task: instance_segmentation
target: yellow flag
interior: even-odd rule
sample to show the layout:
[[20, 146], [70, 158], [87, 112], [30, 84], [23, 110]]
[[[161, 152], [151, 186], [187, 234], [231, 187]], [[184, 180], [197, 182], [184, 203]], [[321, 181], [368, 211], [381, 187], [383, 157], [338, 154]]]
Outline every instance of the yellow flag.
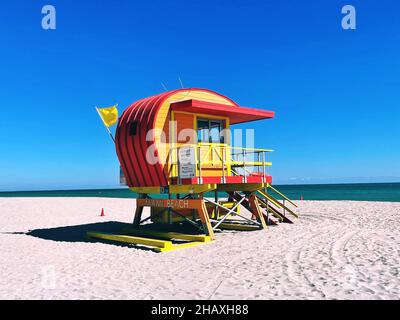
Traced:
[[103, 122], [106, 127], [109, 127], [113, 125], [117, 122], [118, 118], [118, 114], [117, 105], [113, 105], [115, 106], [104, 108], [96, 108]]

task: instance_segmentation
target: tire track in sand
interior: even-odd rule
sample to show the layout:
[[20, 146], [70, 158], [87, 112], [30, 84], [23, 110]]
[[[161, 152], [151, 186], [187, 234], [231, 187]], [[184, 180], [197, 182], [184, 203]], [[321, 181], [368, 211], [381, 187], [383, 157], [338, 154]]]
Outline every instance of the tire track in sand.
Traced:
[[[316, 220], [324, 226], [320, 229], [313, 230], [313, 234], [307, 233], [296, 238], [295, 244], [289, 247], [288, 251], [285, 255], [286, 269], [288, 276], [288, 280], [292, 282], [297, 288], [304, 286], [304, 279], [309, 291], [310, 287], [312, 291], [321, 298], [326, 298], [326, 293], [323, 285], [318, 285], [306, 274], [311, 270], [318, 268], [318, 265], [308, 265], [306, 260], [302, 261], [302, 257], [306, 255], [304, 253], [315, 252], [318, 254], [318, 250], [324, 251], [326, 247], [326, 241], [330, 239], [334, 239], [337, 234], [338, 230], [344, 230], [344, 226], [348, 225], [348, 220], [341, 217], [333, 217], [329, 215], [321, 215], [315, 216], [311, 215], [312, 220]], [[310, 271], [314, 273], [318, 273], [319, 269], [314, 272]], [[331, 222], [333, 222], [337, 225], [333, 226]], [[326, 223], [328, 219], [331, 223]], [[317, 246], [316, 242], [319, 243]]]

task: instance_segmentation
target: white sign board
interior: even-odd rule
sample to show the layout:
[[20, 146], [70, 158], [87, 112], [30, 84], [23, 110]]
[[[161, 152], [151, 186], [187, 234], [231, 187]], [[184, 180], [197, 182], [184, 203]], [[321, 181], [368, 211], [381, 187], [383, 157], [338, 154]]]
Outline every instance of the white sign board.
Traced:
[[195, 148], [191, 147], [183, 147], [179, 149], [178, 158], [179, 156], [179, 176], [181, 179], [184, 178], [192, 178], [196, 176], [195, 155]]

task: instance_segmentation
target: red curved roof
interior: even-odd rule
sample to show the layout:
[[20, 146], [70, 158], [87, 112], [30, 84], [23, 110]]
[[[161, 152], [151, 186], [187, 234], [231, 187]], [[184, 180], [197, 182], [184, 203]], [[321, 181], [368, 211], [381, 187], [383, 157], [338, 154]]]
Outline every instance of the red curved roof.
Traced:
[[[163, 186], [168, 186], [168, 178], [161, 163], [152, 164], [146, 161], [146, 152], [150, 146], [156, 147], [154, 141], [146, 141], [146, 134], [151, 130], [155, 128], [155, 124], [158, 112], [165, 101], [172, 95], [182, 91], [200, 91], [212, 93], [222, 97], [233, 104], [233, 106], [239, 107], [234, 101], [224, 96], [210, 90], [205, 89], [186, 88], [166, 92], [139, 100], [130, 105], [122, 114], [118, 122], [115, 140], [117, 154], [128, 185], [130, 187]], [[130, 127], [132, 122], [136, 122], [136, 134], [132, 135], [129, 134]], [[157, 156], [158, 152], [156, 148], [153, 153]], [[254, 113], [253, 117], [259, 117], [260, 115]]]

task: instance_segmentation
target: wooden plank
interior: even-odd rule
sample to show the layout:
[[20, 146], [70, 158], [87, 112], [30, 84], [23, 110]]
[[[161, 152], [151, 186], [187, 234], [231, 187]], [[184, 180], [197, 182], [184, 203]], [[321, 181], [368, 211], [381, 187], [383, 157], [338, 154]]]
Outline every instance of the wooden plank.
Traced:
[[203, 228], [205, 233], [209, 236], [210, 236], [211, 240], [214, 240], [215, 238], [212, 226], [211, 225], [210, 219], [203, 199], [201, 199], [201, 205], [197, 208], [198, 214], [202, 222]]
[[206, 243], [204, 242], [187, 242], [189, 243], [177, 244], [176, 244], [170, 247], [166, 248], [155, 248], [154, 250], [157, 252], [163, 252], [170, 251], [174, 250], [187, 248], [195, 246]]
[[244, 164], [243, 161], [231, 161], [230, 163], [233, 167], [237, 168], [235, 167], [253, 166], [263, 166], [263, 164], [266, 166], [272, 166], [272, 162], [268, 162], [254, 161], [246, 161]]
[[133, 244], [139, 244], [153, 247], [167, 249], [172, 247], [172, 242], [170, 241], [137, 237], [125, 235], [115, 234], [100, 232], [92, 232], [90, 231], [86, 233], [88, 237], [119, 242]]
[[254, 225], [249, 225], [234, 223], [226, 223], [222, 222], [218, 227], [219, 228], [227, 230], [231, 230], [246, 231], [254, 231], [262, 229], [258, 226]]
[[197, 194], [211, 191], [216, 189], [217, 188], [217, 184], [201, 184], [199, 185], [170, 185], [169, 187], [169, 191], [171, 194], [182, 193], [184, 194], [195, 193]]
[[160, 187], [132, 187], [129, 189], [133, 192], [141, 194], [160, 194]]
[[125, 228], [127, 229], [123, 229], [123, 232], [136, 235], [145, 235], [169, 239], [185, 240], [199, 242], [207, 242], [212, 241], [210, 237], [205, 235], [201, 235], [185, 234], [173, 232], [164, 232], [152, 230], [139, 229], [131, 228]]
[[[279, 219], [280, 222], [289, 223], [293, 223], [291, 220], [282, 214], [275, 208], [274, 208], [272, 204], [268, 204], [268, 210], [275, 218]], [[267, 208], [267, 205], [265, 201], [259, 198], [258, 199], [258, 200], [262, 207]]]
[[263, 229], [267, 229], [267, 227], [263, 214], [259, 205], [257, 197], [255, 194], [256, 193], [252, 193], [249, 200], [252, 212], [258, 219], [261, 224]]
[[266, 187], [267, 183], [240, 183], [236, 184], [219, 184], [218, 186], [218, 190], [229, 192], [240, 191], [247, 191], [251, 192], [256, 191], [262, 189]]
[[294, 206], [297, 208], [298, 207], [296, 203], [295, 203], [282, 193], [278, 190], [272, 186], [270, 185], [269, 184], [269, 188], [281, 196], [289, 202]]
[[[169, 193], [171, 194], [184, 193], [202, 193], [214, 190], [217, 188], [217, 184], [211, 183], [207, 184], [202, 184], [175, 185], [173, 184], [169, 185]], [[131, 187], [130, 190], [136, 193], [149, 194], [158, 194], [162, 193], [160, 187]]]
[[197, 209], [201, 207], [202, 200], [200, 199], [162, 199], [140, 198], [136, 200], [137, 206], [149, 207], [164, 208], [170, 208], [175, 210], [184, 209]]
[[267, 204], [264, 200], [259, 197], [257, 197], [259, 203], [262, 208], [267, 209], [268, 207], [268, 212], [269, 212], [276, 218], [281, 222], [285, 219], [284, 218], [277, 209], [274, 208], [270, 202], [267, 206]]
[[284, 205], [272, 196], [260, 190], [256, 191], [258, 192], [275, 205], [280, 208], [284, 209], [291, 214], [297, 218], [299, 217], [297, 213], [293, 212], [291, 209]]
[[283, 208], [282, 204], [276, 199], [268, 194], [262, 191], [263, 190], [260, 190], [256, 191], [269, 201], [273, 203], [276, 206], [280, 208]]

